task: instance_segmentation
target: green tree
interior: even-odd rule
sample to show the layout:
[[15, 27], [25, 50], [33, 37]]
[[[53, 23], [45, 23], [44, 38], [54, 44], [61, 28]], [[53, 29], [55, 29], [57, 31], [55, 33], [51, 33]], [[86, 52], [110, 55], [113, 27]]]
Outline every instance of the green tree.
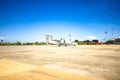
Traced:
[[88, 40], [84, 40], [86, 41], [82, 41], [85, 42], [91, 42]]
[[80, 41], [78, 40], [73, 41], [78, 43]]
[[39, 45], [39, 42], [36, 42], [33, 44], [38, 45]]
[[114, 40], [109, 40], [105, 43], [109, 44], [113, 44], [114, 42]]
[[91, 41], [93, 42], [100, 42], [96, 39], [95, 39], [93, 40]]
[[22, 42], [18, 41], [17, 40], [16, 45], [21, 45], [21, 43]]

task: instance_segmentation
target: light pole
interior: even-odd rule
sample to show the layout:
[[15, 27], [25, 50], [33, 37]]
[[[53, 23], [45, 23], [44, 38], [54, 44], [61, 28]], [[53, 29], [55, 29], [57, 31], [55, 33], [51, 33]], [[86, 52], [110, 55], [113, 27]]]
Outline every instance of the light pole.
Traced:
[[105, 31], [105, 41], [107, 41], [107, 33], [109, 32]]
[[49, 35], [45, 35], [46, 37], [46, 43], [48, 46], [49, 42]]
[[69, 34], [70, 41], [71, 43], [71, 34]]

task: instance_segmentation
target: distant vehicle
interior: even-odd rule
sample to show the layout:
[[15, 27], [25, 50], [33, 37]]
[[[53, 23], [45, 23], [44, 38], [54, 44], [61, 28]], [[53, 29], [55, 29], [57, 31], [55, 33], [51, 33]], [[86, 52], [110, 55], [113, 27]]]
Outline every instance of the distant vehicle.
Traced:
[[68, 42], [64, 39], [61, 38], [60, 40], [53, 40], [52, 36], [50, 36], [49, 43], [50, 44], [58, 45], [59, 47], [62, 46], [66, 46], [64, 47], [69, 46], [76, 46], [77, 44], [77, 43], [69, 41]]

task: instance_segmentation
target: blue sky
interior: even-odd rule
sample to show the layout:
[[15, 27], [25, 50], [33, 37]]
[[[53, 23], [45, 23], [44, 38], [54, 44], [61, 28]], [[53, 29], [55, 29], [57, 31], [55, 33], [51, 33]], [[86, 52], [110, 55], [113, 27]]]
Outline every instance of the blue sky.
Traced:
[[45, 41], [45, 35], [48, 34], [53, 35], [54, 38], [59, 39], [61, 38], [68, 39], [69, 35], [70, 33], [73, 41], [75, 39], [81, 40], [84, 40], [96, 38], [100, 40], [102, 42], [105, 37], [105, 36], [104, 32], [107, 31], [108, 32], [107, 36], [108, 40], [112, 38], [112, 27], [114, 30], [114, 37], [120, 37], [120, 0], [0, 0], [0, 38], [5, 40], [6, 41], [14, 42], [15, 41], [28, 42], [28, 41], [32, 42], [37, 41]]

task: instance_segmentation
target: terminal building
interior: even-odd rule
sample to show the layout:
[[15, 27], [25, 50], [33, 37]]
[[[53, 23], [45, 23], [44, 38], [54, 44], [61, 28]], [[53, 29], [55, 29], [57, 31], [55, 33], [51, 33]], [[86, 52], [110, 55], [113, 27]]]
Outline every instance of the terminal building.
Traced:
[[120, 44], [120, 38], [116, 38], [115, 40], [114, 38], [114, 44]]

